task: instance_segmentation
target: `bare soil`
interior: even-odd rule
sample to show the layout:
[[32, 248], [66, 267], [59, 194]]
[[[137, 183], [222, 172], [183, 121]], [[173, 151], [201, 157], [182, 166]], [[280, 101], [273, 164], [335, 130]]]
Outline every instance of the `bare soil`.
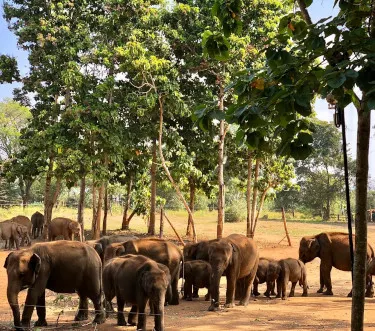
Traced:
[[[247, 307], [237, 306], [231, 309], [224, 309], [218, 312], [207, 312], [209, 303], [204, 301], [205, 288], [200, 290], [200, 298], [192, 302], [181, 301], [180, 305], [165, 307], [165, 322], [166, 330], [179, 330], [183, 331], [198, 330], [311, 330], [319, 329], [332, 330], [350, 330], [351, 299], [346, 297], [351, 287], [351, 278], [350, 273], [336, 270], [332, 270], [333, 296], [325, 296], [315, 293], [319, 287], [319, 258], [306, 265], [308, 274], [309, 292], [309, 297], [301, 297], [302, 291], [301, 287], [296, 289], [296, 297], [283, 301], [279, 299], [270, 299], [263, 297], [253, 298]], [[289, 224], [292, 242], [292, 247], [287, 246], [287, 241], [278, 242], [284, 237], [282, 223], [275, 221], [261, 221], [260, 227], [262, 228], [256, 238], [261, 256], [275, 258], [298, 257], [298, 247], [301, 236], [327, 231], [346, 231], [345, 224], [340, 223], [318, 224], [294, 222]], [[116, 327], [116, 316], [112, 316], [103, 324], [96, 327], [90, 324], [84, 325], [85, 323], [74, 324], [73, 320], [78, 301], [76, 295], [67, 294], [63, 296], [47, 291], [47, 319], [50, 327], [40, 329], [61, 330], [135, 330], [135, 327]], [[12, 324], [12, 314], [6, 299], [7, 276], [5, 268], [0, 268], [0, 330], [5, 330], [10, 328]], [[365, 330], [375, 330], [375, 298], [366, 299], [365, 316]], [[369, 242], [375, 247], [375, 225], [369, 224]], [[221, 280], [221, 301], [225, 300], [225, 278]], [[0, 263], [2, 266], [9, 251], [0, 251]], [[147, 317], [148, 330], [152, 330], [153, 324], [152, 317]], [[214, 237], [205, 232], [201, 232], [200, 239]], [[23, 304], [26, 292], [20, 294], [19, 301]], [[265, 289], [265, 283], [259, 286], [261, 294]], [[226, 223], [226, 230], [229, 235], [231, 225]], [[34, 311], [33, 322], [38, 317]]]

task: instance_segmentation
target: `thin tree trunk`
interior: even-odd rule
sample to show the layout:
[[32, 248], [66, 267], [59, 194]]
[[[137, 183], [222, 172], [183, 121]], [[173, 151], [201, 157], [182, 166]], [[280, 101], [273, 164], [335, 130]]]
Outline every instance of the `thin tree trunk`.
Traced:
[[[197, 240], [197, 236], [196, 234], [194, 221], [192, 213], [186, 201], [180, 191], [179, 187], [178, 187], [170, 173], [165, 161], [162, 148], [162, 144], [163, 122], [163, 116], [164, 106], [163, 102], [162, 97], [160, 94], [158, 98], [159, 104], [160, 115], [159, 132], [159, 153], [163, 168], [168, 178], [175, 190], [180, 200], [184, 205], [186, 210], [191, 218], [191, 222], [193, 233], [193, 240], [196, 244]], [[168, 222], [170, 221], [167, 218]]]
[[255, 232], [257, 224], [260, 214], [262, 210], [266, 195], [270, 187], [269, 185], [263, 192], [260, 201], [259, 206], [256, 217], [254, 223], [252, 234], [252, 239], [255, 235]]
[[96, 227], [96, 210], [97, 210], [96, 206], [97, 202], [96, 193], [96, 188], [94, 183], [94, 179], [93, 177], [92, 194], [92, 230], [91, 228], [92, 235], [92, 239], [94, 239], [94, 235]]
[[133, 181], [131, 176], [129, 180], [127, 183], [126, 196], [124, 208], [122, 223], [122, 230], [129, 230], [129, 223], [127, 217], [128, 210], [130, 205], [131, 197], [132, 183]]
[[54, 161], [52, 156], [50, 156], [48, 168], [46, 175], [45, 189], [44, 196], [44, 221], [46, 225], [45, 228], [47, 229], [51, 221], [51, 214], [49, 206], [50, 206], [51, 194], [51, 185], [53, 173], [52, 174], [53, 170]]
[[306, 5], [304, 0], [297, 0], [298, 5], [301, 11], [303, 17], [307, 24], [311, 25], [312, 23], [312, 21], [308, 12], [306, 8]]
[[248, 155], [247, 178], [247, 189], [246, 193], [247, 209], [247, 227], [246, 231], [247, 237], [251, 237], [251, 236], [253, 225], [251, 221], [251, 186], [252, 172], [253, 152], [249, 150], [248, 151]]
[[148, 230], [148, 234], [151, 235], [155, 235], [156, 213], [156, 179], [157, 163], [156, 165], [157, 157], [157, 150], [156, 141], [154, 138], [152, 146], [152, 159], [151, 172], [150, 170], [151, 176], [151, 197], [150, 216], [150, 220]]
[[[194, 177], [190, 175], [189, 180], [189, 188], [190, 192], [189, 197], [189, 207], [191, 211], [191, 213], [194, 213], [195, 203], [195, 193], [196, 189]], [[191, 236], [192, 232], [191, 219], [192, 219], [190, 215], [188, 217], [188, 223], [187, 227], [186, 236]]]
[[108, 183], [105, 184], [104, 199], [104, 207], [103, 224], [103, 231], [102, 229], [103, 235], [105, 235], [107, 234], [107, 225], [108, 207]]
[[86, 182], [85, 177], [84, 175], [81, 179], [80, 189], [80, 193], [78, 209], [78, 222], [80, 223], [81, 227], [81, 236], [83, 241], [85, 241], [84, 230], [84, 208], [85, 194]]
[[251, 207], [251, 226], [252, 224], [250, 236], [252, 238], [254, 237], [255, 227], [255, 215], [257, 203], [258, 187], [257, 188], [259, 173], [260, 162], [258, 158], [256, 161], [255, 168], [254, 180], [253, 187], [252, 206]]
[[104, 182], [99, 188], [97, 205], [95, 217], [95, 226], [93, 236], [92, 240], [93, 239], [99, 239], [100, 237], [100, 232], [101, 218], [103, 202], [104, 190]]
[[136, 209], [134, 209], [130, 215], [127, 221], [127, 225], [129, 226], [131, 220], [136, 213]]
[[[220, 123], [219, 134], [218, 159], [218, 183], [219, 187], [218, 200], [218, 212], [217, 235], [218, 240], [223, 237], [223, 227], [225, 216], [225, 193], [224, 170], [224, 154], [225, 132], [225, 121], [221, 119]], [[219, 84], [219, 111], [224, 112], [224, 88], [221, 82]]]
[[25, 212], [25, 208], [27, 203], [25, 193], [25, 185], [24, 181], [22, 177], [20, 177], [19, 180], [19, 185], [22, 201], [23, 212], [24, 210]]
[[363, 331], [364, 315], [365, 293], [365, 287], [367, 243], [367, 227], [366, 210], [368, 179], [369, 146], [371, 121], [371, 112], [360, 109], [358, 113], [357, 142], [356, 171], [356, 206], [355, 229], [356, 236], [355, 241], [354, 268], [354, 272], [352, 305], [351, 326], [352, 331]]

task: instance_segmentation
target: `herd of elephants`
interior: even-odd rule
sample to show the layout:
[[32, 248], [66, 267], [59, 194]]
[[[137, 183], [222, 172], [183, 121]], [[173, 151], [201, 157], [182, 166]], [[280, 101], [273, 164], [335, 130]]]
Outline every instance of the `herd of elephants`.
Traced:
[[[80, 224], [68, 218], [55, 218], [43, 231], [43, 214], [36, 212], [30, 220], [24, 216], [18, 216], [0, 223], [0, 236], [11, 249], [16, 244], [17, 250], [11, 252], [7, 257], [4, 266], [8, 275], [7, 298], [13, 313], [15, 330], [29, 329], [34, 306], [39, 317], [34, 326], [47, 326], [46, 315], [45, 289], [60, 293], [77, 293], [79, 297], [79, 307], [74, 321], [88, 320], [88, 298], [92, 301], [95, 308], [94, 323], [103, 323], [108, 315], [114, 312], [112, 301], [116, 296], [117, 306], [117, 325], [136, 325], [138, 330], [146, 330], [146, 315], [145, 310], [148, 303], [155, 322], [154, 331], [164, 331], [164, 305], [179, 305], [178, 280], [184, 278], [183, 299], [190, 301], [198, 296], [198, 288], [208, 288], [205, 300], [210, 301], [209, 311], [220, 310], [219, 290], [221, 277], [225, 276], [227, 280], [225, 307], [233, 307], [235, 300], [239, 300], [239, 304], [244, 306], [248, 305], [251, 294], [258, 297], [258, 284], [266, 283], [267, 289], [263, 295], [286, 299], [286, 289], [289, 282], [293, 283], [289, 294], [292, 298], [297, 283], [303, 287], [303, 296], [308, 296], [308, 288], [305, 264], [317, 257], [321, 258], [320, 271], [320, 286], [318, 293], [332, 296], [331, 267], [350, 272], [351, 266], [348, 233], [328, 232], [302, 238], [299, 247], [299, 259], [287, 258], [278, 261], [259, 257], [260, 253], [254, 240], [240, 234], [232, 234], [224, 238], [185, 244], [182, 250], [171, 241], [153, 238], [145, 238], [139, 239], [133, 236], [121, 235], [105, 236], [99, 239], [82, 242]], [[368, 244], [367, 256], [368, 262], [366, 287], [366, 296], [373, 297], [372, 275], [375, 271], [375, 262], [373, 248]], [[28, 291], [21, 320], [18, 299], [19, 292], [28, 287]], [[39, 242], [31, 245], [31, 237], [37, 238], [47, 231], [49, 242]], [[132, 305], [126, 322], [124, 315], [124, 304]], [[55, 241], [60, 235], [65, 239]], [[74, 236], [78, 236], [79, 241], [74, 241]], [[22, 245], [30, 246], [19, 250]]]

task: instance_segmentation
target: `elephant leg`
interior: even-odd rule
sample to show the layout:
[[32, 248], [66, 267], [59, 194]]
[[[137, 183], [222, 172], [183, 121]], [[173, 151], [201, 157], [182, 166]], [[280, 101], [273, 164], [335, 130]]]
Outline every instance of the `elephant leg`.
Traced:
[[281, 280], [282, 292], [281, 296], [282, 300], [286, 300], [287, 296], [286, 294], [288, 282], [288, 278], [290, 277], [285, 276], [284, 279]]
[[[22, 327], [26, 328], [30, 328], [30, 323], [34, 308], [38, 300], [38, 298], [42, 295], [34, 288], [29, 288], [27, 295], [23, 312], [21, 322]], [[43, 289], [45, 288], [44, 286]]]
[[173, 305], [178, 305], [179, 303], [178, 283], [179, 277], [179, 273], [177, 272], [175, 276], [171, 281], [172, 293], [172, 298], [170, 304]]
[[332, 265], [323, 265], [323, 263], [321, 263], [320, 268], [320, 270], [322, 274], [324, 284], [326, 287], [326, 291], [322, 293], [325, 295], [333, 295], [332, 288], [331, 278], [330, 273], [331, 273]]
[[147, 301], [145, 298], [142, 298], [138, 304], [138, 317], [137, 330], [147, 331], [146, 330], [146, 318], [145, 309]]
[[276, 297], [275, 289], [276, 285], [276, 281], [274, 281], [272, 282], [271, 295], [275, 295]]
[[281, 298], [282, 292], [282, 282], [280, 278], [278, 278], [276, 282], [277, 284], [277, 293], [276, 298]]
[[138, 309], [137, 305], [132, 305], [131, 309], [129, 313], [128, 320], [128, 324], [133, 325], [131, 326], [135, 326], [137, 325], [136, 321], [138, 310]]
[[324, 291], [324, 281], [323, 274], [321, 269], [323, 268], [321, 266], [320, 269], [320, 287], [317, 292], [318, 293], [323, 293]]
[[188, 301], [192, 301], [192, 286], [193, 286], [190, 278], [186, 278], [188, 279], [185, 279], [184, 288], [184, 299]]
[[292, 286], [289, 294], [289, 297], [294, 297], [295, 293], [295, 289], [297, 282], [292, 282]]
[[239, 303], [240, 305], [247, 306], [248, 305], [251, 293], [251, 286], [255, 275], [251, 274], [243, 278], [243, 281], [244, 291], [242, 294], [242, 296]]
[[8, 248], [9, 240], [7, 239], [5, 239], [5, 244], [4, 249], [7, 249]]
[[233, 271], [231, 271], [227, 270], [226, 276], [227, 280], [226, 300], [225, 306], [226, 308], [230, 308], [234, 307], [234, 299], [235, 294], [236, 282], [235, 276]]
[[35, 323], [35, 326], [47, 326], [46, 316], [45, 297], [45, 290], [40, 297], [38, 299], [36, 308], [38, 317], [38, 319]]
[[199, 290], [199, 288], [193, 285], [193, 291], [192, 298], [199, 298], [198, 292]]
[[95, 311], [95, 317], [93, 321], [94, 323], [101, 324], [105, 322], [106, 316], [104, 312], [103, 307], [101, 301], [101, 294], [100, 292], [96, 295], [89, 295], [89, 298], [93, 303]]
[[[118, 309], [117, 316], [117, 324], [120, 326], [126, 326], [127, 324], [124, 315], [124, 309], [125, 301], [119, 296], [117, 296], [117, 311]], [[130, 319], [130, 315], [129, 313], [129, 317]]]
[[64, 240], [71, 240], [71, 236], [68, 231], [65, 231], [63, 234]]
[[83, 294], [78, 293], [79, 295], [79, 306], [78, 311], [76, 315], [74, 320], [76, 321], [80, 321], [87, 320], [88, 318], [88, 300], [87, 296], [81, 295]]
[[207, 289], [208, 289], [206, 296], [205, 294], [205, 301], [209, 301], [211, 297], [210, 292], [210, 288], [209, 285]]
[[[255, 296], [259, 296], [260, 294], [258, 290], [258, 281], [257, 276], [254, 280], [253, 285], [253, 295]], [[266, 290], [265, 295], [267, 296], [269, 295], [266, 295], [267, 292], [268, 294], [268, 288], [267, 291]]]
[[370, 274], [369, 273], [366, 277], [366, 292], [365, 296], [368, 297], [372, 298], [374, 296], [374, 292], [372, 282], [372, 275]]

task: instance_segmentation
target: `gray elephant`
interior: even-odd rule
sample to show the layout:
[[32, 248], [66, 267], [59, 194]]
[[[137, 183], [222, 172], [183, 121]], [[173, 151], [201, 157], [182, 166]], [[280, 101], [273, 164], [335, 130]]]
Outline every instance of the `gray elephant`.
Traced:
[[229, 308], [234, 306], [235, 293], [236, 289], [236, 283], [240, 282], [241, 293], [237, 293], [240, 301], [240, 305], [246, 306], [249, 301], [252, 283], [255, 277], [259, 261], [259, 254], [256, 244], [254, 240], [243, 235], [237, 234], [228, 235], [228, 237], [209, 243], [209, 262], [212, 268], [212, 274], [210, 292], [212, 299], [212, 303], [208, 310], [213, 311], [219, 309], [219, 290], [221, 277], [225, 273], [227, 280], [226, 302], [225, 307]]
[[18, 251], [19, 247], [21, 241], [23, 242], [28, 240], [28, 232], [27, 228], [19, 224], [12, 222], [1, 222], [0, 225], [0, 238], [5, 241], [5, 249], [9, 248], [10, 249], [12, 248], [15, 243], [17, 249]]
[[68, 218], [58, 217], [59, 218], [54, 218], [49, 225], [48, 230], [48, 236], [50, 241], [54, 241], [58, 236], [62, 236], [66, 240], [74, 240], [74, 235], [78, 236], [80, 242], [81, 241], [82, 241], [81, 231], [81, 227], [79, 223], [78, 222]]
[[28, 236], [23, 238], [21, 242], [21, 246], [25, 245], [29, 245], [31, 244], [31, 240], [30, 237], [32, 233], [32, 224], [29, 218], [25, 216], [21, 215], [20, 215], [13, 217], [10, 219], [3, 222], [12, 222], [26, 227], [28, 232]]
[[194, 260], [190, 261], [186, 261], [184, 264], [184, 268], [181, 268], [180, 273], [180, 278], [185, 278], [184, 287], [184, 299], [191, 302], [193, 297], [192, 292], [192, 286], [195, 289], [203, 288], [207, 288], [208, 291], [205, 297], [205, 300], [208, 301], [210, 300], [210, 286], [212, 271], [211, 266], [208, 262], [201, 260]]
[[[164, 302], [168, 285], [168, 277], [155, 261], [143, 255], [127, 255], [111, 259], [104, 267], [103, 272], [103, 287], [107, 307], [110, 311], [114, 311], [111, 304], [112, 299], [116, 296], [118, 309], [117, 318], [117, 324], [121, 326], [127, 325], [124, 316], [123, 311], [125, 303], [131, 303], [132, 307], [127, 321], [131, 325], [137, 325], [137, 330], [146, 331], [146, 317], [145, 308], [148, 301], [155, 317], [155, 325], [154, 330], [159, 331], [164, 331]], [[138, 323], [135, 323], [135, 319], [138, 313]]]
[[289, 297], [294, 297], [295, 289], [297, 282], [303, 287], [303, 292], [302, 296], [308, 296], [308, 287], [307, 283], [306, 270], [303, 262], [299, 260], [292, 258], [289, 258], [278, 261], [273, 261], [269, 262], [267, 273], [267, 286], [269, 289], [276, 280], [277, 284], [277, 298], [282, 298], [282, 300], [286, 300], [286, 289], [289, 282], [292, 282], [292, 285]]
[[[267, 273], [268, 267], [270, 262], [274, 262], [275, 260], [264, 258], [260, 258], [255, 279], [254, 278], [253, 289], [253, 295], [255, 296], [259, 296], [260, 294], [258, 291], [258, 284], [267, 283]], [[275, 291], [275, 287], [276, 283], [275, 280], [271, 285], [269, 289], [267, 285], [267, 289], [264, 295], [268, 297], [271, 295], [276, 295]]]
[[[14, 318], [14, 324], [17, 330], [22, 330], [30, 328], [30, 322], [35, 305], [37, 310], [38, 320], [34, 326], [46, 326], [45, 289], [60, 293], [78, 293], [80, 299], [79, 310], [75, 317], [76, 321], [88, 319], [88, 298], [93, 302], [96, 313], [94, 323], [101, 323], [105, 321], [105, 316], [101, 304], [102, 282], [102, 265], [99, 257], [93, 248], [80, 242], [64, 241], [55, 241], [57, 242], [38, 243], [27, 249], [10, 253], [6, 259], [4, 266], [7, 270], [8, 279], [7, 296]], [[18, 301], [18, 295], [20, 291], [27, 288], [28, 290], [21, 321]]]
[[[325, 233], [321, 233], [314, 236], [307, 236], [302, 238], [300, 242], [299, 253], [299, 258], [302, 262], [307, 263], [318, 257], [321, 259], [320, 270], [320, 289], [316, 292], [328, 295], [333, 295], [332, 289], [331, 274], [332, 266], [343, 271], [351, 271], [351, 261], [349, 243], [349, 236], [347, 233], [335, 232], [327, 232]], [[367, 274], [366, 285], [366, 297], [373, 297], [372, 278], [370, 274]], [[371, 246], [367, 243], [367, 258], [368, 264], [374, 257], [374, 252]], [[355, 235], [353, 235], [353, 240], [354, 248], [355, 250]], [[324, 291], [324, 286], [326, 287], [326, 291]], [[352, 295], [350, 291], [349, 296]]]
[[31, 216], [32, 230], [32, 235], [34, 239], [42, 235], [43, 231], [44, 221], [44, 215], [41, 213], [37, 211]]
[[129, 254], [144, 255], [159, 263], [166, 265], [170, 269], [171, 278], [172, 298], [168, 303], [172, 305], [178, 305], [179, 303], [178, 283], [180, 271], [180, 266], [183, 260], [182, 252], [174, 243], [161, 239], [145, 238], [144, 239], [130, 240], [123, 243], [115, 243], [111, 244], [106, 248], [104, 260], [104, 265], [113, 257]]

